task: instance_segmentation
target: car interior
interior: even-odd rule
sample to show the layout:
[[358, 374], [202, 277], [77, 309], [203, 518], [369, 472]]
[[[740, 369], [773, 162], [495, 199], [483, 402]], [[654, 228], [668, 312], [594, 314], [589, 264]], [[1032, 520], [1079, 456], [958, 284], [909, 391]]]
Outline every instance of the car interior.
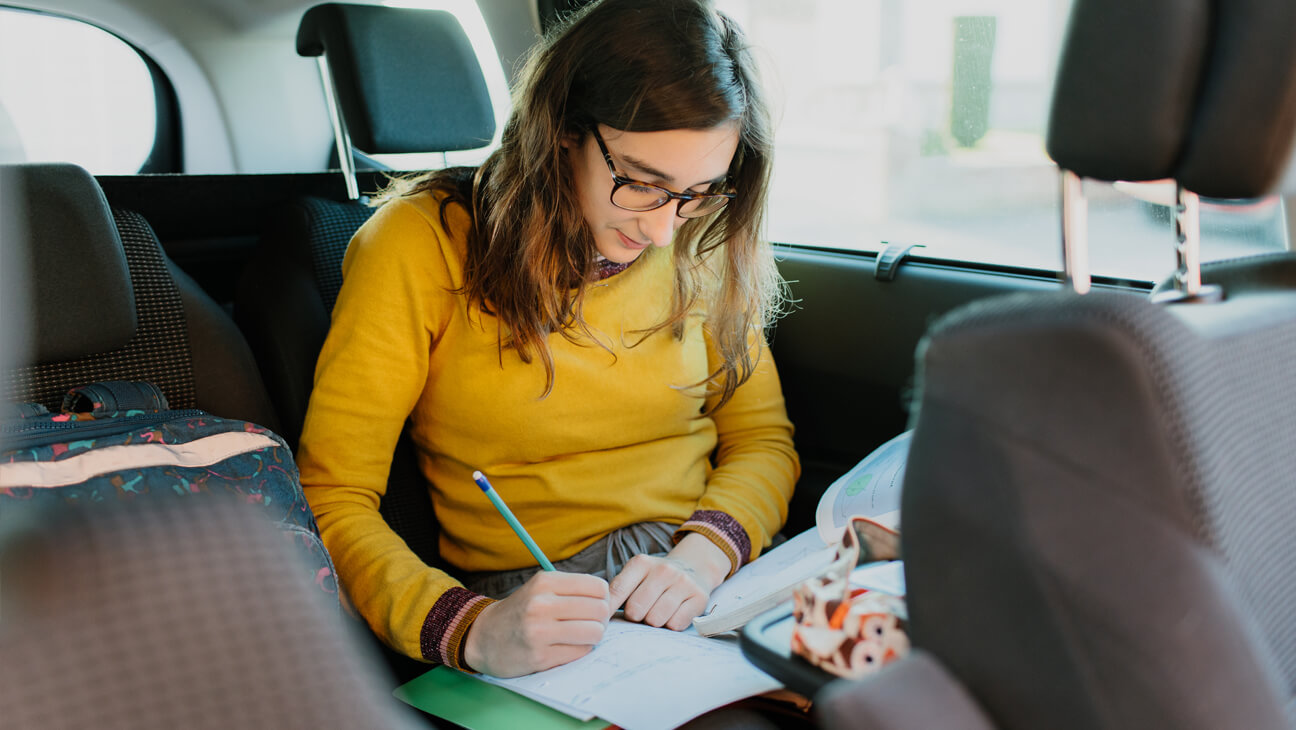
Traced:
[[[1283, 0], [1057, 0], [1026, 11], [1005, 0], [983, 14], [941, 0], [939, 84], [914, 81], [929, 64], [894, 31], [919, 23], [901, 1], [788, 3], [734, 0], [719, 6], [753, 28], [793, 35], [804, 57], [770, 55], [788, 100], [776, 169], [786, 158], [791, 176], [775, 180], [771, 235], [794, 306], [768, 333], [803, 466], [784, 534], [811, 529], [822, 491], [876, 447], [909, 428], [914, 434], [904, 488], [902, 543], [913, 652], [870, 679], [833, 681], [814, 696], [815, 722], [831, 728], [1296, 727], [1296, 635], [1287, 610], [1296, 581], [1289, 452], [1296, 437], [1296, 293], [1285, 196], [1296, 117], [1296, 8]], [[0, 67], [22, 62], [3, 27], [57, 20], [109, 35], [138, 60], [153, 133], [124, 167], [39, 148], [18, 104], [64, 109], [59, 89], [24, 98], [15, 74], [0, 75], [0, 379], [4, 401], [42, 403], [55, 412], [69, 387], [111, 379], [154, 382], [172, 405], [265, 425], [296, 447], [350, 236], [374, 212], [368, 201], [396, 174], [485, 159], [506, 117], [510, 71], [542, 30], [583, 0], [351, 3], [116, 0], [0, 0]], [[427, 670], [367, 637], [320, 641], [338, 618], [303, 611], [293, 630], [276, 623], [304, 600], [276, 586], [274, 550], [235, 515], [191, 511], [52, 515], [0, 535], [5, 594], [59, 590], [25, 582], [13, 559], [92, 573], [111, 563], [149, 583], [96, 584], [82, 599], [127, 615], [141, 610], [121, 586], [157, 593], [175, 575], [134, 559], [144, 546], [176, 538], [193, 562], [245, 543], [237, 587], [197, 586], [174, 611], [209, 609], [211, 624], [240, 634], [231, 612], [284, 634], [231, 647], [182, 643], [189, 656], [221, 653], [222, 692], [300, 667], [332, 667], [274, 690], [313, 714], [253, 704], [213, 725], [345, 727], [447, 724], [379, 695]], [[151, 625], [145, 618], [88, 631], [97, 618], [59, 610], [46, 615], [47, 626], [74, 625], [91, 638], [45, 630], [6, 640], [0, 613], [0, 706], [25, 709], [18, 727], [84, 727], [95, 693], [49, 696], [41, 687], [67, 676], [127, 691], [108, 677], [171, 677], [186, 660], [137, 658], [111, 675], [95, 674]], [[394, 455], [382, 516], [426, 563], [438, 564], [436, 516], [407, 438]], [[995, 81], [987, 130], [965, 145], [950, 70]], [[824, 122], [823, 141], [799, 130], [798, 73], [820, 84], [808, 113], [874, 114], [887, 124]], [[162, 727], [201, 716], [197, 698], [179, 715], [127, 702], [110, 717], [122, 727]], [[1003, 109], [1027, 89], [1039, 110], [1030, 134]], [[943, 132], [901, 126], [935, 97]], [[861, 42], [880, 48], [874, 70], [847, 69]], [[821, 215], [826, 207], [851, 212], [832, 228], [782, 211]], [[81, 135], [101, 147], [126, 148], [115, 127]], [[885, 159], [877, 184], [851, 161]], [[854, 98], [852, 74], [872, 74], [868, 93]], [[973, 238], [993, 241], [984, 256], [958, 248]], [[251, 596], [273, 596], [272, 610], [253, 613]], [[1036, 209], [998, 200], [1012, 194], [1043, 202]], [[101, 73], [93, 87], [112, 97], [115, 79]], [[1017, 51], [1048, 62], [1014, 69]], [[836, 45], [812, 52], [811, 29]], [[216, 594], [236, 595], [220, 617]]]
[[[876, 683], [840, 689], [821, 706], [844, 726], [867, 714], [868, 727], [1288, 727], [1293, 719], [1286, 603], [1294, 544], [1281, 516], [1289, 512], [1284, 465], [1291, 437], [1288, 373], [1296, 303], [1283, 277], [1291, 255], [1260, 256], [1231, 262], [1226, 276], [1203, 276], [1188, 255], [1172, 286], [1151, 299], [1105, 292], [1016, 295], [973, 303], [935, 323], [918, 349], [919, 391], [902, 510], [907, 596], [916, 651], [910, 670]], [[1093, 26], [1103, 3], [1076, 6], [1064, 51], [1048, 137], [1050, 155], [1069, 173], [1102, 179], [1175, 179], [1181, 189], [1235, 198], [1254, 197], [1277, 182], [1272, 145], [1290, 145], [1293, 56], [1256, 6], [1199, 6], [1180, 33], [1166, 34], [1161, 14], [1130, 15], [1117, 35]], [[1131, 69], [1147, 53], [1186, 62]], [[1242, 98], [1264, 100], [1241, 115]], [[949, 702], [943, 716], [932, 698]], [[1201, 106], [1202, 97], [1230, 104]]]

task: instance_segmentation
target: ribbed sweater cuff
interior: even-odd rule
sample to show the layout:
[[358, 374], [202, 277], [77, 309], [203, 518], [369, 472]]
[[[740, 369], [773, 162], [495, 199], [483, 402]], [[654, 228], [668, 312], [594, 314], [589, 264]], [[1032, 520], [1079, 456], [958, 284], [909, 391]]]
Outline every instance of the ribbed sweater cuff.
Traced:
[[446, 591], [434, 604], [424, 621], [420, 635], [420, 648], [424, 659], [431, 662], [443, 664], [455, 669], [471, 672], [464, 659], [464, 640], [471, 624], [482, 610], [494, 600], [460, 587], [453, 587]]
[[722, 549], [729, 558], [732, 566], [729, 575], [733, 574], [747, 562], [751, 553], [751, 542], [745, 529], [731, 516], [723, 512], [715, 510], [697, 510], [677, 530], [674, 538], [677, 543], [685, 532], [696, 532], [706, 537]]

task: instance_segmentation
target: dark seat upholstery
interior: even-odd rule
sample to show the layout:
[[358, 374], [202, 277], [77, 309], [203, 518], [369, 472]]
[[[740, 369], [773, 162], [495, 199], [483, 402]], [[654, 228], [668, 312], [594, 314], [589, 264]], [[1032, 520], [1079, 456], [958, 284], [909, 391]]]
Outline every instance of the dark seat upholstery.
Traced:
[[[334, 120], [339, 160], [352, 161], [354, 148], [369, 154], [449, 151], [484, 147], [495, 134], [494, 116], [482, 73], [467, 37], [453, 16], [446, 12], [327, 3], [307, 10], [298, 29], [297, 48], [301, 55], [322, 57], [326, 91], [339, 114]], [[252, 347], [279, 414], [282, 436], [296, 449], [313, 385], [315, 364], [328, 330], [330, 314], [341, 285], [341, 262], [351, 237], [374, 211], [365, 202], [303, 198], [292, 202], [278, 217], [260, 243], [259, 252], [240, 278], [234, 315]], [[438, 531], [434, 509], [407, 433], [398, 442], [380, 511], [387, 522], [419, 558], [431, 565], [439, 564]], [[389, 653], [388, 657], [401, 679], [409, 677], [417, 668]], [[354, 174], [344, 163], [344, 176]]]
[[[354, 148], [369, 154], [451, 151], [484, 147], [495, 134], [494, 116], [482, 72], [467, 37], [453, 16], [441, 11], [330, 3], [313, 7], [302, 17], [296, 45], [300, 55], [321, 57], [326, 70], [325, 92], [333, 97], [340, 115], [336, 120], [340, 159], [352, 160]], [[278, 215], [262, 240], [258, 254], [241, 277], [235, 303], [235, 318], [251, 345], [281, 421], [281, 435], [296, 448], [313, 381], [314, 368], [341, 282], [341, 261], [351, 237], [374, 210], [358, 200], [328, 200], [314, 197], [295, 200]]]
[[24, 282], [32, 327], [24, 341], [10, 344], [23, 355], [0, 372], [0, 400], [40, 402], [56, 412], [64, 394], [71, 387], [104, 380], [147, 380], [160, 387], [173, 408], [201, 408], [216, 415], [252, 421], [273, 429], [279, 425], [247, 344], [228, 316], [195, 282], [168, 259], [145, 219], [130, 211], [110, 209], [96, 181], [83, 168], [67, 164], [0, 165], [0, 188], [15, 196], [1, 213], [20, 220], [23, 229], [5, 237], [0, 265], [30, 273], [10, 280]]
[[348, 139], [355, 148], [370, 154], [436, 152], [485, 147], [495, 133], [494, 115], [482, 72], [470, 42], [456, 19], [448, 12], [337, 3], [327, 3], [310, 8], [304, 15], [298, 29], [297, 50], [300, 56], [324, 58]]
[[[1121, 293], [1019, 295], [973, 303], [937, 321], [919, 347], [914, 433], [904, 488], [902, 542], [915, 655], [888, 668], [874, 681], [833, 684], [820, 698], [821, 719], [830, 727], [889, 728], [948, 727], [1053, 728], [1296, 728], [1296, 497], [1292, 475], [1296, 470], [1296, 289], [1290, 286], [1293, 254], [1277, 254], [1208, 267], [1206, 279], [1224, 285], [1223, 300], [1187, 297], [1168, 305]], [[1218, 197], [1256, 197], [1271, 189], [1290, 148], [1296, 116], [1296, 51], [1290, 41], [1296, 8], [1283, 0], [1246, 0], [1237, 3], [1076, 0], [1055, 91], [1048, 150], [1062, 168], [1102, 180], [1174, 178], [1188, 190]], [[897, 676], [924, 684], [897, 702]]]
[[313, 383], [315, 365], [329, 327], [330, 313], [341, 284], [341, 261], [351, 237], [375, 210], [359, 202], [303, 197], [292, 200], [277, 216], [261, 242], [257, 253], [240, 277], [236, 293], [234, 317], [249, 343], [280, 419], [282, 436], [295, 451]]

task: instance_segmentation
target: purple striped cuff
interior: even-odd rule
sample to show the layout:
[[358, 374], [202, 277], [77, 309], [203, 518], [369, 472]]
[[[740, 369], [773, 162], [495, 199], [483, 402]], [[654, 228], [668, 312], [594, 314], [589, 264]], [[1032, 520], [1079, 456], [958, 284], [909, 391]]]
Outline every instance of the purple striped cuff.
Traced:
[[424, 621], [420, 635], [420, 649], [425, 660], [446, 665], [452, 668], [464, 671], [472, 671], [464, 662], [464, 639], [470, 626], [479, 613], [494, 600], [460, 587], [454, 587], [447, 590], [434, 604]]
[[715, 510], [697, 510], [676, 530], [675, 539], [677, 543], [685, 532], [696, 532], [708, 538], [723, 550], [731, 561], [730, 576], [749, 560], [751, 552], [751, 542], [746, 531], [737, 520], [723, 512]]

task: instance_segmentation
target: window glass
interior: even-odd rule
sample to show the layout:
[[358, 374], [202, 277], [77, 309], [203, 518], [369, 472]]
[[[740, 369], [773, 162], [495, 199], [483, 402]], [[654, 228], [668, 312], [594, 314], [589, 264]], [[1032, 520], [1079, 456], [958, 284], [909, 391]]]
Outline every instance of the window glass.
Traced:
[[94, 174], [130, 174], [139, 171], [153, 149], [157, 124], [154, 84], [146, 64], [137, 51], [122, 40], [92, 25], [66, 18], [0, 7], [0, 162], [38, 162], [59, 161], [77, 163]]
[[[1071, 0], [802, 0], [717, 0], [717, 6], [737, 20], [758, 50], [778, 127], [768, 234], [777, 242], [876, 251], [888, 243], [921, 244], [913, 255], [1055, 270], [1061, 267], [1058, 171], [1045, 152], [1044, 135], [1056, 63]], [[1160, 280], [1176, 265], [1168, 209], [1107, 185], [1088, 184], [1090, 260], [1093, 273], [1133, 279]], [[1282, 204], [1276, 198], [1262, 201], [1204, 201], [1201, 217], [1204, 260], [1287, 246]]]

